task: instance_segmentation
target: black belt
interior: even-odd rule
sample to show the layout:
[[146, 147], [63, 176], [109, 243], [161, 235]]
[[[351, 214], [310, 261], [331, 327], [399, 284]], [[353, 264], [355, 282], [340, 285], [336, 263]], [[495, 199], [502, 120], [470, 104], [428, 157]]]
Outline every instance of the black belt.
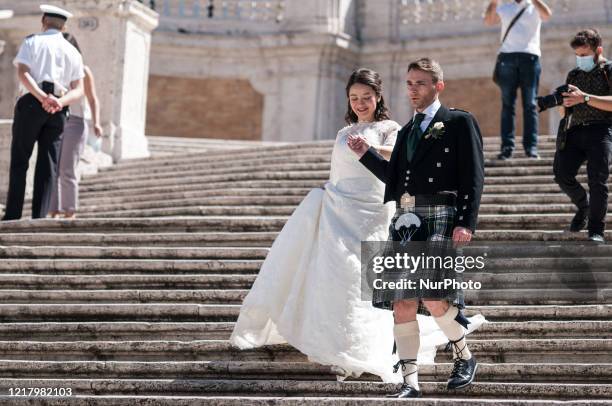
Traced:
[[39, 86], [44, 93], [48, 94], [52, 94], [58, 98], [62, 96], [63, 95], [57, 94], [55, 92], [55, 87], [54, 83], [45, 81], [43, 81], [43, 82], [39, 84]]
[[448, 192], [441, 192], [433, 194], [422, 194], [412, 195], [405, 193], [401, 198], [400, 202], [396, 202], [396, 208], [410, 208], [416, 206], [428, 206], [437, 205], [456, 206], [457, 192]]

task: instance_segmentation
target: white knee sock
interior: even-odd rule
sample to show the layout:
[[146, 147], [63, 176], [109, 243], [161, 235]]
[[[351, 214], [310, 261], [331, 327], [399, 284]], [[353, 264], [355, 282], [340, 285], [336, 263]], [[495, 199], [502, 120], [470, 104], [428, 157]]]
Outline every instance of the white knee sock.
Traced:
[[399, 364], [405, 384], [406, 382], [415, 389], [419, 391], [418, 380], [418, 371], [416, 363], [417, 356], [420, 344], [419, 327], [417, 320], [409, 322], [394, 325], [394, 337], [396, 342], [397, 350], [400, 361], [406, 361]]
[[455, 319], [459, 311], [457, 307], [451, 305], [445, 314], [439, 317], [435, 317], [433, 318], [449, 340], [454, 342], [452, 346], [453, 352], [453, 358], [460, 358], [466, 360], [471, 359], [472, 355], [467, 346], [465, 335], [465, 329]]

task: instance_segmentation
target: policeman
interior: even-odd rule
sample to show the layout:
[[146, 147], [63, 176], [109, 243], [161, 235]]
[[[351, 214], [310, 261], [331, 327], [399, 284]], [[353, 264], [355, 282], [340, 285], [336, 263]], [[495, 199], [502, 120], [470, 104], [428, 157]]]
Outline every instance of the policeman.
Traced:
[[82, 57], [73, 46], [65, 40], [61, 32], [68, 18], [72, 17], [71, 13], [55, 6], [41, 5], [42, 17], [42, 33], [29, 36], [24, 40], [14, 61], [20, 83], [28, 92], [19, 99], [15, 107], [12, 135], [9, 187], [5, 214], [3, 220], [21, 219], [26, 183], [26, 175], [34, 144], [38, 142], [38, 155], [36, 164], [32, 205], [32, 218], [44, 218], [47, 214], [53, 182], [55, 181], [63, 128], [68, 116], [68, 106], [83, 96], [83, 82], [84, 72]]

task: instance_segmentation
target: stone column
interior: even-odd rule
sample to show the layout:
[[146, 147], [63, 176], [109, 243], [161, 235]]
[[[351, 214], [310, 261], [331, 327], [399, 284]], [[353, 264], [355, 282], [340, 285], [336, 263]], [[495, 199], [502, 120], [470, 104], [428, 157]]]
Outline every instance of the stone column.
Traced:
[[145, 134], [146, 106], [151, 42], [151, 31], [158, 25], [158, 15], [153, 11], [136, 0], [110, 0], [94, 2], [84, 2], [72, 0], [64, 0], [67, 7], [78, 12], [78, 21], [71, 24], [71, 29], [82, 44], [84, 60], [94, 73], [101, 104], [101, 118], [105, 133], [102, 150], [112, 156], [115, 162], [123, 159], [149, 156], [148, 146]]
[[[4, 206], [8, 185], [8, 179], [10, 160], [10, 152], [11, 130], [12, 120], [2, 119], [0, 115], [0, 206]], [[12, 11], [6, 10], [0, 10], [0, 21], [12, 17]], [[4, 51], [5, 43], [4, 39], [0, 39], [0, 59]]]

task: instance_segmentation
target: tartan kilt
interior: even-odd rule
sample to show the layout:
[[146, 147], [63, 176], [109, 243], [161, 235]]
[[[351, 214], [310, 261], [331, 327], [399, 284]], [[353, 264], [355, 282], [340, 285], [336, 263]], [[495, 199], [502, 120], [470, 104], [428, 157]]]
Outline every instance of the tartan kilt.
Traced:
[[[398, 207], [390, 223], [388, 242], [424, 241], [430, 246], [438, 247], [441, 249], [452, 250], [452, 235], [456, 218], [456, 207], [448, 205], [417, 205], [412, 208], [406, 209]], [[431, 315], [422, 302], [422, 297], [409, 296], [405, 290], [391, 289], [378, 289], [373, 291], [372, 304], [375, 307], [388, 310], [393, 310], [393, 302], [399, 300], [419, 300], [417, 314]], [[400, 233], [396, 230], [396, 222], [402, 215], [413, 212], [420, 220], [420, 227], [408, 235]], [[455, 289], [451, 291], [440, 293], [444, 296], [434, 298], [426, 297], [434, 300], [445, 300], [461, 309], [465, 308], [463, 290]], [[456, 275], [454, 279], [461, 281], [461, 275]], [[385, 247], [386, 252], [390, 250]], [[385, 271], [383, 271], [383, 280]]]

